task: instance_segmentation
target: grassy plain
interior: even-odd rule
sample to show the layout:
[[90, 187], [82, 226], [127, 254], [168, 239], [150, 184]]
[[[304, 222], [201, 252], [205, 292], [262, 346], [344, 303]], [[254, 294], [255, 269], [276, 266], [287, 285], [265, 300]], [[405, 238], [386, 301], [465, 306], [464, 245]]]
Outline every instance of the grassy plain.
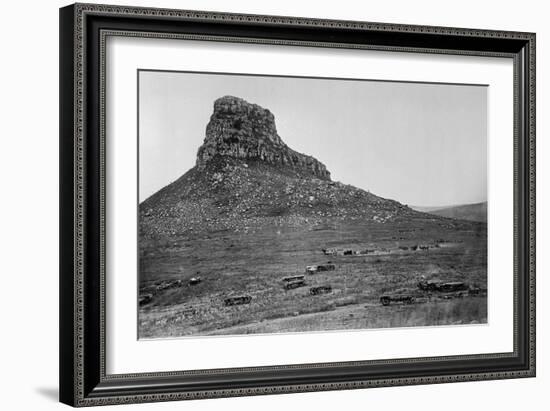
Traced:
[[[487, 296], [467, 296], [463, 298], [444, 299], [428, 295], [417, 288], [419, 278], [447, 281], [462, 281], [487, 289], [487, 235], [486, 224], [432, 218], [424, 213], [425, 218], [403, 219], [381, 223], [373, 221], [330, 218], [310, 224], [305, 220], [300, 224], [288, 225], [283, 218], [269, 217], [243, 231], [223, 230], [144, 240], [140, 242], [140, 289], [145, 290], [163, 281], [182, 280], [183, 285], [157, 292], [149, 303], [139, 307], [139, 338], [157, 338], [200, 335], [288, 332], [483, 323], [487, 321]], [[378, 300], [382, 294], [405, 294], [416, 295], [416, 302], [410, 305], [396, 304], [382, 306]], [[323, 254], [322, 248], [371, 249], [376, 251], [367, 255], [329, 256]], [[282, 277], [305, 274], [306, 286], [290, 290], [284, 290]], [[329, 263], [336, 264], [336, 270], [309, 275], [304, 273], [307, 265]], [[248, 305], [225, 306], [224, 297], [249, 294], [252, 298]], [[309, 287], [331, 285], [332, 293], [312, 296]], [[429, 250], [403, 250], [398, 247], [429, 245]], [[199, 276], [202, 281], [197, 285], [187, 285], [189, 278]]]

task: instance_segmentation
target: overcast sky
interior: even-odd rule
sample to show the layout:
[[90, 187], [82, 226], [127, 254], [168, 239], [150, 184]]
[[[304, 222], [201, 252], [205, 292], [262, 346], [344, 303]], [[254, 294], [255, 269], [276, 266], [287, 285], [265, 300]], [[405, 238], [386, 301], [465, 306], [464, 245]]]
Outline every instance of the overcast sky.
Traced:
[[204, 140], [206, 126], [212, 113], [214, 100], [225, 95], [234, 95], [267, 108], [274, 114], [278, 133], [286, 144], [295, 150], [315, 157], [326, 165], [334, 180], [369, 190], [375, 194], [414, 206], [442, 206], [487, 201], [487, 90], [485, 86], [317, 79], [139, 71], [139, 118], [140, 202], [180, 176], [194, 166], [198, 149]]

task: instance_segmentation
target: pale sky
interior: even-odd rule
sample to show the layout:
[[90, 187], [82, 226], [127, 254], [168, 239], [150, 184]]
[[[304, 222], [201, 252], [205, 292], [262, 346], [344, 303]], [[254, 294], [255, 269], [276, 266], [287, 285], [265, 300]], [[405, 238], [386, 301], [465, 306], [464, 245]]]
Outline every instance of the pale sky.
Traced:
[[274, 115], [278, 133], [284, 142], [293, 149], [316, 158], [327, 166], [333, 180], [359, 187], [380, 196], [415, 206], [442, 206], [487, 201], [487, 86], [343, 80], [211, 74], [139, 71], [139, 196], [140, 202], [175, 180], [195, 165], [197, 151], [205, 137], [205, 129], [213, 110], [213, 102], [221, 96], [233, 95], [269, 109]]

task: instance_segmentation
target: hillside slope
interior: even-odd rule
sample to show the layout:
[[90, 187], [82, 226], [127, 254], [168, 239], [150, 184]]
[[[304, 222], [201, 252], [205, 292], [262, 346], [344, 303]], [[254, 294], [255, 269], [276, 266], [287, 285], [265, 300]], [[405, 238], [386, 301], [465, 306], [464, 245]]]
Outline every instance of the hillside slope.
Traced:
[[448, 218], [482, 222], [487, 222], [487, 202], [480, 202], [482, 203], [469, 204], [446, 207], [412, 207], [413, 209], [439, 216]]

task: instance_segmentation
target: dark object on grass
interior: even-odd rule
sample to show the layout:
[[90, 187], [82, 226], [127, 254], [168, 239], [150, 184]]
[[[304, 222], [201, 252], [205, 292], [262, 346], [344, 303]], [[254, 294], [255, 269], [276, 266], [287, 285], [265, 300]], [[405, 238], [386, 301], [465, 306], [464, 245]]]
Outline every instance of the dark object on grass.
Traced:
[[462, 282], [445, 282], [430, 280], [426, 281], [420, 281], [418, 284], [418, 288], [424, 291], [448, 292], [459, 291], [464, 291], [469, 289], [469, 287], [466, 283]]
[[395, 294], [393, 295], [384, 295], [380, 297], [380, 301], [382, 305], [387, 306], [391, 304], [393, 302], [399, 302], [407, 304], [411, 304], [415, 302], [415, 297], [411, 295], [403, 294]]
[[309, 291], [311, 295], [315, 295], [331, 293], [332, 291], [332, 287], [329, 285], [324, 286], [312, 287]]
[[183, 281], [181, 280], [166, 280], [158, 283], [156, 285], [155, 291], [163, 291], [168, 289], [181, 287], [183, 285]]
[[468, 291], [468, 295], [474, 296], [478, 296], [487, 295], [487, 289], [485, 289], [475, 286], [470, 286]]
[[295, 275], [297, 276], [292, 276], [284, 277], [282, 280], [282, 281], [287, 282], [291, 282], [299, 280], [303, 280], [304, 279], [304, 275]]
[[302, 279], [300, 280], [290, 281], [285, 283], [284, 288], [288, 290], [298, 288], [306, 285], [305, 281]]
[[202, 281], [200, 277], [193, 277], [189, 280], [188, 284], [192, 286], [201, 283], [201, 281]]
[[456, 292], [451, 292], [439, 294], [436, 295], [436, 298], [443, 299], [448, 299], [463, 298], [468, 296], [470, 292], [464, 291], [458, 291]]
[[336, 268], [334, 264], [325, 264], [323, 265], [317, 265], [307, 266], [306, 269], [306, 273], [311, 274], [318, 272], [327, 271], [332, 271]]
[[142, 306], [147, 304], [152, 301], [153, 295], [154, 294], [146, 294], [141, 296], [140, 295], [139, 301], [139, 305]]
[[236, 297], [229, 297], [224, 300], [225, 305], [228, 306], [239, 305], [246, 304], [250, 303], [250, 302], [252, 298], [251, 296], [238, 296]]

